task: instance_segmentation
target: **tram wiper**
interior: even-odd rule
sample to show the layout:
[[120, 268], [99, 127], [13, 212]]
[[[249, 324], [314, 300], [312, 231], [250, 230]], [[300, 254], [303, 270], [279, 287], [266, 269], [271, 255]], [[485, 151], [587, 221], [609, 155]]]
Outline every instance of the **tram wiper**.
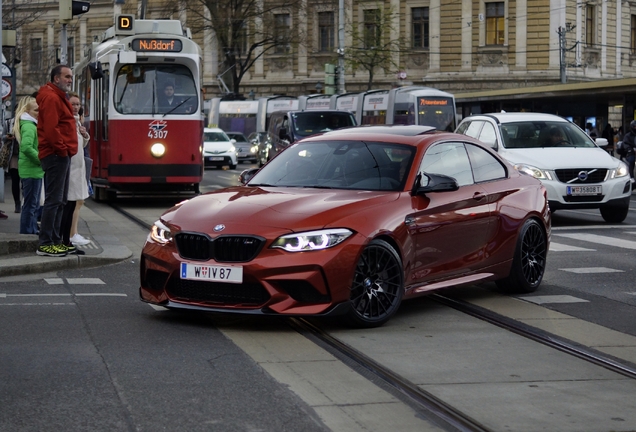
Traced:
[[190, 96], [177, 105], [169, 111], [164, 114], [163, 117], [171, 113], [188, 101], [188, 100], [192, 98], [192, 96]]

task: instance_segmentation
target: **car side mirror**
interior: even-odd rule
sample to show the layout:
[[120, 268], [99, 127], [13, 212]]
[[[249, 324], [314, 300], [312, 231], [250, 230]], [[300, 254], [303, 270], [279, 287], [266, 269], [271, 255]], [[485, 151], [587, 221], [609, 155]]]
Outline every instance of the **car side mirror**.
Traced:
[[608, 145], [608, 140], [605, 138], [596, 138], [595, 141], [596, 145], [600, 147], [607, 147]]
[[419, 173], [411, 191], [412, 196], [435, 192], [447, 192], [459, 190], [459, 186], [455, 178], [446, 175], [425, 173]]
[[240, 184], [242, 185], [246, 185], [254, 176], [259, 169], [260, 168], [252, 168], [245, 170], [240, 174], [238, 179]]

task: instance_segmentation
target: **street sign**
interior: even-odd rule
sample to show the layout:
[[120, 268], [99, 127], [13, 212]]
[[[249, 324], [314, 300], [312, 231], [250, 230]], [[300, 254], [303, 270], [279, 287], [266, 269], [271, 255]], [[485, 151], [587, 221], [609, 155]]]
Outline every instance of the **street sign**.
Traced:
[[6, 63], [2, 63], [1, 67], [2, 77], [12, 77], [12, 73], [11, 69]]
[[2, 98], [3, 100], [12, 94], [12, 86], [9, 80], [4, 79], [2, 80], [1, 89]]

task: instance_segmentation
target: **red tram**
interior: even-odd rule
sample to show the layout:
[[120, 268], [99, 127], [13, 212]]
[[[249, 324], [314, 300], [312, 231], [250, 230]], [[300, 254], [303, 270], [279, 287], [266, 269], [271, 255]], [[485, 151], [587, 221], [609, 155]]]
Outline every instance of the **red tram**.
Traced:
[[92, 43], [85, 58], [74, 67], [75, 85], [85, 111], [85, 120], [91, 136], [88, 153], [93, 160], [90, 176], [94, 199], [98, 201], [114, 199], [118, 193], [131, 192], [135, 193], [185, 191], [198, 193], [203, 174], [203, 131], [204, 127], [201, 68], [202, 55], [200, 47], [192, 40], [189, 29], [184, 29], [178, 20], [136, 20], [131, 15], [118, 15], [114, 26], [105, 31], [101, 41]]

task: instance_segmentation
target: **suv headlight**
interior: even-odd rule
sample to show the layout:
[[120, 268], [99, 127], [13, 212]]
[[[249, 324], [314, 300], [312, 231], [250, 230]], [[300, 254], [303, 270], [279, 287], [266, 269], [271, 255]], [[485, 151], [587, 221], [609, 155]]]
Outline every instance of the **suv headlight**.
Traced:
[[150, 236], [152, 240], [160, 244], [165, 244], [172, 241], [172, 235], [169, 228], [158, 219], [153, 225], [151, 229]]
[[610, 170], [610, 174], [609, 177], [610, 179], [624, 177], [629, 175], [629, 171], [627, 166], [624, 162], [620, 161], [618, 167], [614, 169]]
[[347, 229], [327, 229], [308, 232], [284, 235], [276, 239], [270, 247], [283, 249], [289, 252], [296, 252], [321, 250], [333, 247], [340, 243], [353, 234], [353, 232]]
[[525, 164], [515, 164], [514, 167], [516, 169], [520, 172], [531, 176], [540, 180], [553, 180], [552, 176], [549, 171], [543, 170], [533, 166]]

